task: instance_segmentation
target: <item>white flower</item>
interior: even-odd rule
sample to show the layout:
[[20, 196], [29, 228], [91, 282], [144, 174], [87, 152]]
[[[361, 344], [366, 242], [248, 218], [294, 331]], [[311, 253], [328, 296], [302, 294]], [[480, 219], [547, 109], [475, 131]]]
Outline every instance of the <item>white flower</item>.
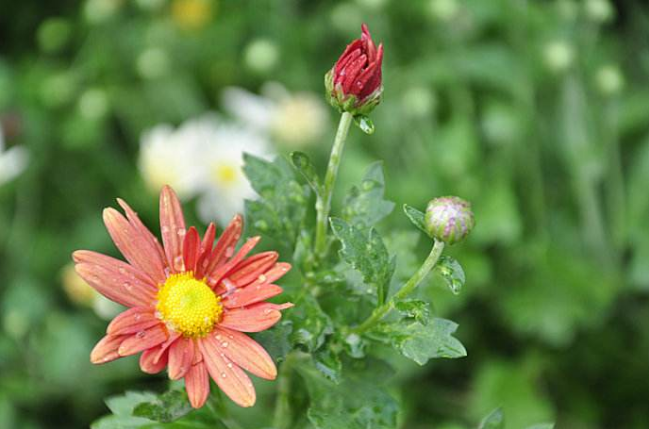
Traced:
[[228, 223], [236, 213], [243, 213], [244, 199], [252, 199], [256, 196], [243, 171], [243, 152], [262, 157], [266, 157], [271, 154], [271, 147], [267, 140], [252, 128], [224, 121], [213, 115], [207, 115], [200, 118], [188, 121], [175, 130], [167, 125], [160, 125], [147, 132], [142, 138], [139, 164], [142, 175], [148, 187], [154, 192], [158, 192], [164, 184], [168, 184], [174, 188], [181, 199], [185, 199], [198, 196], [198, 215], [204, 222], [217, 221], [222, 224]]
[[222, 100], [225, 109], [242, 123], [254, 126], [262, 133], [269, 135], [279, 143], [290, 148], [300, 148], [316, 141], [323, 136], [326, 131], [328, 123], [328, 111], [327, 107], [320, 97], [308, 92], [290, 93], [278, 83], [269, 83], [263, 86], [261, 96], [253, 94], [241, 88], [233, 87], [227, 88], [223, 91]]
[[193, 120], [185, 123], [177, 129], [165, 124], [159, 125], [144, 133], [141, 139], [139, 159], [138, 161], [140, 172], [147, 186], [153, 193], [157, 194], [165, 184], [172, 186], [181, 199], [192, 198], [201, 188], [201, 173], [196, 164], [201, 161], [202, 143], [209, 133], [201, 120]]
[[222, 224], [228, 223], [235, 214], [243, 212], [245, 199], [254, 199], [256, 195], [243, 171], [244, 162], [243, 155], [247, 153], [260, 157], [265, 158], [271, 155], [271, 148], [267, 140], [253, 130], [231, 123], [213, 122], [210, 135], [204, 142], [205, 147], [201, 162], [202, 180], [203, 187], [198, 204], [198, 215], [205, 223], [215, 219]]
[[0, 126], [0, 185], [10, 181], [22, 173], [28, 164], [29, 156], [27, 149], [23, 147], [16, 146], [5, 150], [3, 131]]

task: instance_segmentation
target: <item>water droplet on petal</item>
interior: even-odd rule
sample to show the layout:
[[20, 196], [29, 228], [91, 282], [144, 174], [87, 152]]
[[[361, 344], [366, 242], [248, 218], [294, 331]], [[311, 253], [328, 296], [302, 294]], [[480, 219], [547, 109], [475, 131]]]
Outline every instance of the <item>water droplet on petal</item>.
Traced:
[[258, 280], [263, 283], [267, 281], [267, 279], [266, 275], [262, 274], [260, 276], [259, 274]]
[[233, 368], [233, 364], [230, 362], [228, 362], [227, 365], [228, 368]]
[[169, 231], [169, 227], [165, 225], [164, 224], [161, 228], [161, 233], [164, 234], [168, 233]]
[[180, 237], [182, 237], [186, 235], [186, 230], [183, 228], [178, 228], [177, 231], [177, 235]]
[[225, 257], [228, 258], [232, 257], [234, 253], [234, 247], [230, 246], [232, 247], [228, 247], [225, 252]]
[[224, 378], [228, 377], [226, 376], [228, 375], [224, 372], [225, 373], [221, 373], [221, 377]]
[[145, 331], [140, 331], [136, 333], [136, 337], [140, 339], [143, 339], [147, 334], [147, 332]]
[[221, 345], [222, 347], [227, 348], [228, 346], [228, 342], [223, 342]]

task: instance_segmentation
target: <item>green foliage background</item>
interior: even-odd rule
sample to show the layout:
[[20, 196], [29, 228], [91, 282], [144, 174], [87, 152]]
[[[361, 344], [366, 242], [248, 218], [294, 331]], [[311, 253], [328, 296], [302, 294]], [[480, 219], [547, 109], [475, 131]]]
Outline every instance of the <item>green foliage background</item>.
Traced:
[[[334, 215], [344, 217], [342, 198], [350, 183], [358, 183], [373, 160], [384, 159], [387, 200], [422, 208], [434, 196], [456, 194], [473, 202], [478, 225], [468, 241], [449, 252], [463, 264], [467, 280], [459, 296], [450, 292], [441, 277], [433, 276], [420, 293], [434, 303], [434, 315], [456, 321], [461, 327], [454, 335], [467, 347], [467, 358], [431, 361], [424, 367], [391, 355], [390, 362], [398, 370], [386, 388], [402, 405], [401, 428], [471, 428], [494, 408], [502, 405], [509, 429], [555, 419], [558, 428], [649, 428], [649, 193], [649, 93], [646, 76], [649, 69], [649, 10], [639, 2], [484, 0], [364, 0], [332, 1], [213, 0], [211, 20], [200, 29], [180, 29], [166, 0], [53, 2], [0, 2], [0, 115], [18, 129], [6, 141], [29, 148], [32, 160], [25, 174], [0, 188], [0, 428], [82, 428], [108, 412], [102, 398], [129, 390], [164, 390], [164, 378], [141, 374], [133, 357], [93, 368], [87, 355], [106, 327], [93, 312], [73, 306], [62, 291], [60, 274], [75, 249], [85, 248], [116, 254], [101, 221], [100, 211], [118, 196], [127, 200], [154, 230], [157, 223], [157, 198], [146, 190], [135, 166], [141, 131], [162, 122], [178, 123], [219, 106], [219, 90], [231, 84], [257, 91], [266, 80], [277, 80], [291, 90], [323, 91], [322, 79], [348, 41], [358, 36], [361, 22], [368, 22], [376, 40], [385, 42], [384, 101], [372, 115], [377, 131], [370, 137], [352, 128], [342, 166]], [[396, 278], [403, 279], [414, 271], [429, 249], [398, 209], [376, 227], [397, 259]], [[231, 410], [245, 427], [268, 427], [273, 384], [256, 381], [262, 400], [253, 410]], [[261, 39], [275, 44], [278, 57], [262, 68], [252, 66], [250, 44]], [[333, 127], [324, 140], [306, 150], [322, 173], [334, 131]], [[99, 115], [87, 98], [90, 89], [106, 95], [107, 108]], [[281, 325], [268, 333], [270, 342], [281, 348]], [[143, 62], [140, 53], [153, 48], [165, 54]], [[281, 248], [287, 243], [269, 238], [265, 245]], [[325, 419], [315, 408], [311, 420]], [[110, 409], [124, 409], [115, 399]]]

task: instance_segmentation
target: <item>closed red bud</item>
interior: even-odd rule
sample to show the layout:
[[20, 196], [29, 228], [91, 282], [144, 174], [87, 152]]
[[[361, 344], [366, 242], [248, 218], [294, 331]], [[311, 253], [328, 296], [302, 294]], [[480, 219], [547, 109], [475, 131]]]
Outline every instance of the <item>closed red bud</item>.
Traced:
[[335, 107], [343, 111], [349, 112], [355, 115], [364, 115], [370, 112], [380, 101], [383, 89], [382, 78], [383, 45], [381, 44], [377, 47], [372, 39], [367, 26], [363, 23], [361, 38], [353, 41], [345, 50], [333, 67], [326, 75], [325, 82], [330, 102]]

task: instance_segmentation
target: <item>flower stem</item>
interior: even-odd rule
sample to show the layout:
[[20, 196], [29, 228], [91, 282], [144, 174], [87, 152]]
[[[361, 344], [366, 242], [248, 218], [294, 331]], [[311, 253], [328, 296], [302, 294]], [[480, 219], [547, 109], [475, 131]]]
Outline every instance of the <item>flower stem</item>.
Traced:
[[273, 427], [275, 429], [287, 429], [291, 427], [291, 421], [290, 390], [291, 386], [292, 364], [293, 359], [291, 354], [289, 354], [281, 365], [278, 376], [278, 394], [275, 405]]
[[328, 228], [328, 219], [331, 207], [331, 203], [332, 195], [341, 159], [344, 146], [353, 117], [350, 113], [344, 112], [341, 116], [338, 128], [333, 145], [326, 174], [322, 191], [318, 196], [316, 204], [317, 217], [315, 243], [315, 253], [317, 257], [321, 257], [325, 255], [327, 250], [327, 241], [326, 237]]
[[351, 330], [352, 333], [361, 334], [370, 329], [379, 322], [394, 308], [396, 302], [408, 296], [421, 282], [426, 276], [436, 265], [443, 251], [445, 244], [441, 241], [435, 240], [434, 246], [426, 259], [418, 270], [406, 283], [401, 289], [390, 298], [388, 302], [376, 308], [372, 313], [369, 318], [359, 325]]

